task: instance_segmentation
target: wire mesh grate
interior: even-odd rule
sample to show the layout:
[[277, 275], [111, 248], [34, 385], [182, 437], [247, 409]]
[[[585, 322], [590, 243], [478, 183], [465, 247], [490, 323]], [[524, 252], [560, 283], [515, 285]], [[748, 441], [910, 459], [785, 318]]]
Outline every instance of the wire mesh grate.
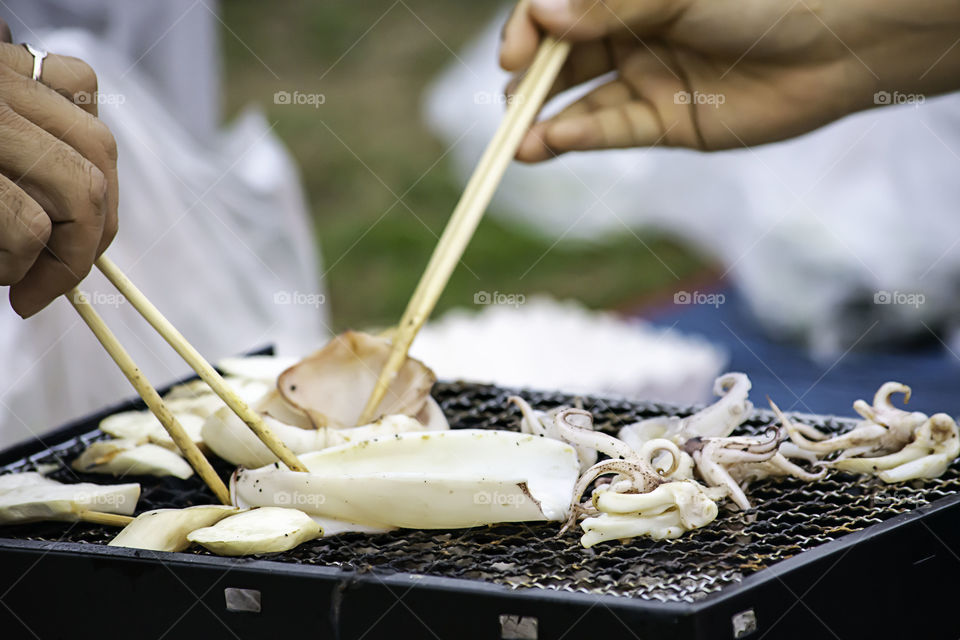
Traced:
[[[769, 480], [753, 484], [748, 492], [757, 509], [747, 514], [724, 509], [713, 523], [673, 541], [635, 539], [625, 543], [606, 543], [584, 550], [575, 531], [558, 538], [558, 523], [500, 525], [452, 531], [400, 530], [383, 534], [346, 534], [310, 542], [290, 551], [270, 556], [272, 561], [340, 567], [360, 572], [409, 573], [480, 581], [518, 588], [536, 588], [641, 598], [665, 602], [692, 602], [738, 582], [745, 576], [837, 538], [956, 493], [960, 487], [960, 473], [955, 463], [941, 478], [889, 486], [876, 479], [834, 472], [818, 482], [807, 483], [791, 478]], [[516, 390], [462, 383], [438, 383], [433, 392], [454, 428], [519, 428], [519, 412], [506, 401]], [[57, 480], [104, 482], [104, 477], [73, 473], [67, 464], [91, 442], [106, 436], [95, 430], [0, 468], [0, 473], [41, 469]], [[213, 496], [197, 477], [188, 480], [143, 478], [139, 511], [214, 503]], [[660, 415], [688, 415], [694, 408], [583, 397], [578, 399], [594, 416], [596, 426], [610, 433], [635, 420]], [[116, 531], [88, 524], [43, 523], [0, 529], [0, 537], [95, 544], [106, 544]], [[539, 410], [577, 401], [573, 396], [549, 392], [519, 392]], [[800, 416], [801, 420], [831, 433], [851, 427], [854, 421], [830, 417]], [[773, 421], [769, 412], [757, 411], [739, 432], [758, 433]], [[215, 459], [215, 467], [226, 479], [233, 467]], [[205, 554], [204, 549], [191, 549], [188, 553]]]

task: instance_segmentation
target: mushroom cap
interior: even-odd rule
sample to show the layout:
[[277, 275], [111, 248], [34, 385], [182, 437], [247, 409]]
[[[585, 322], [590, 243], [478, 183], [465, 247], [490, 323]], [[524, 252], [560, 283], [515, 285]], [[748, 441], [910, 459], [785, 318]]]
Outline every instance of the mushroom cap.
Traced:
[[[355, 426], [367, 400], [372, 392], [379, 374], [388, 358], [391, 346], [388, 340], [360, 332], [348, 331], [331, 340], [326, 346], [283, 372], [278, 378], [277, 387], [280, 394], [289, 404], [305, 413], [317, 428], [328, 426], [339, 428]], [[400, 414], [415, 417], [421, 416], [436, 378], [435, 374], [420, 361], [408, 357], [391, 383], [378, 409], [378, 415]]]

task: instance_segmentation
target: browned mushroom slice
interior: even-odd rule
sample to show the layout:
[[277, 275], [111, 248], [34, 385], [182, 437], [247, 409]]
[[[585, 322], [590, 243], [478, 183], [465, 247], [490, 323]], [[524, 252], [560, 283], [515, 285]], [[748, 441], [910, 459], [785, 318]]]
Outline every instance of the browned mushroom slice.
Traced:
[[[325, 347], [283, 372], [278, 379], [278, 390], [288, 403], [307, 414], [316, 427], [330, 426], [339, 428], [355, 426], [380, 372], [390, 353], [390, 344], [387, 340], [364, 333], [349, 331], [332, 339]], [[425, 408], [432, 386], [436, 380], [435, 374], [421, 362], [408, 357], [391, 384], [378, 410], [378, 415], [391, 415], [400, 414], [418, 418]]]

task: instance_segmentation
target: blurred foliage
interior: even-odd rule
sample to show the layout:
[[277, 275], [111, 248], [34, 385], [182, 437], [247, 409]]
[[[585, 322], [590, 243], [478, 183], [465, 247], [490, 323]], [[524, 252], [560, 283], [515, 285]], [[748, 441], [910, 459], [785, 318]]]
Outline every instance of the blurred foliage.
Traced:
[[[225, 57], [225, 113], [229, 117], [250, 102], [258, 103], [298, 161], [313, 214], [335, 329], [389, 324], [398, 321], [462, 188], [441, 156], [445, 147], [431, 136], [420, 118], [421, 94], [432, 78], [453, 59], [453, 55], [497, 10], [499, 3], [486, 0], [467, 3], [380, 0], [323, 2], [232, 0], [222, 3], [222, 41]], [[575, 297], [594, 307], [617, 307], [677, 284], [669, 270], [682, 277], [705, 268], [701, 257], [664, 236], [640, 231], [643, 242], [629, 232], [601, 243], [560, 242], [488, 214], [478, 231], [459, 266], [437, 308], [471, 304], [476, 290], [531, 294], [543, 290], [559, 297]], [[280, 90], [324, 93], [325, 103], [318, 108], [273, 105], [273, 93]]]

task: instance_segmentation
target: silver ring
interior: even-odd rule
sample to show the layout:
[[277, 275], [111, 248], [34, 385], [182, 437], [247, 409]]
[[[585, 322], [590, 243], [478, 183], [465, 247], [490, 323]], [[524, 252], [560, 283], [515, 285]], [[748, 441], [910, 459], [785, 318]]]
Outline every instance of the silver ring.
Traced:
[[47, 57], [48, 52], [42, 49], [37, 48], [28, 43], [23, 43], [23, 45], [32, 56], [33, 56], [34, 60], [32, 74], [32, 79], [36, 81], [40, 80], [42, 72], [43, 60]]

